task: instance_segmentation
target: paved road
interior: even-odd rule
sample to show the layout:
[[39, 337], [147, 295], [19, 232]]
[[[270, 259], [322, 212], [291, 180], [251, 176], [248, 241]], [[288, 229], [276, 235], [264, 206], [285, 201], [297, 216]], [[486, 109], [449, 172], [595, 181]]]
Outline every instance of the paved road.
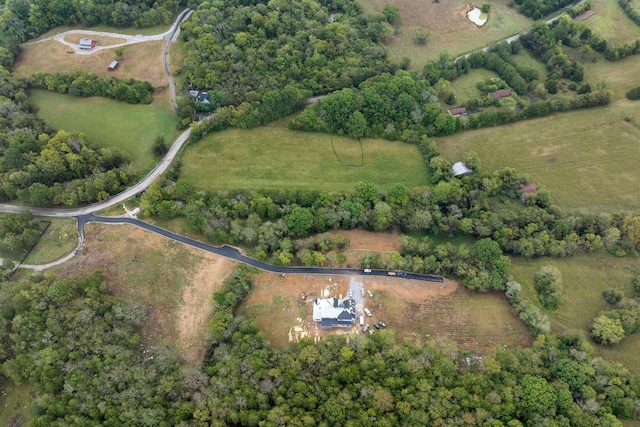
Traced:
[[[102, 217], [89, 214], [78, 216], [78, 227], [81, 237], [81, 241], [84, 241], [84, 225], [89, 222], [96, 222], [112, 224], [131, 224], [181, 243], [255, 267], [268, 272], [284, 274], [308, 274], [341, 275], [389, 276], [387, 270], [373, 270], [366, 274], [363, 269], [347, 268], [303, 267], [289, 267], [272, 265], [252, 258], [242, 254], [237, 248], [228, 245], [216, 246], [204, 243], [134, 218], [124, 217]], [[410, 279], [442, 283], [444, 279], [440, 276], [399, 272], [395, 272], [397, 278]]]
[[103, 201], [78, 208], [42, 208], [16, 205], [0, 204], [0, 212], [11, 213], [19, 213], [24, 210], [30, 210], [34, 215], [50, 217], [75, 217], [100, 211], [120, 203], [148, 188], [154, 180], [167, 170], [175, 157], [190, 135], [191, 129], [189, 128], [179, 136], [173, 144], [168, 152], [158, 165], [141, 181], [123, 192]]
[[176, 111], [178, 107], [177, 102], [177, 98], [175, 86], [168, 62], [168, 56], [170, 47], [172, 42], [176, 40], [179, 34], [180, 30], [179, 24], [183, 21], [187, 19], [193, 12], [193, 10], [187, 9], [178, 17], [172, 28], [168, 34], [169, 36], [166, 43], [164, 52], [163, 56], [163, 60], [165, 72], [167, 76], [168, 81], [173, 105]]

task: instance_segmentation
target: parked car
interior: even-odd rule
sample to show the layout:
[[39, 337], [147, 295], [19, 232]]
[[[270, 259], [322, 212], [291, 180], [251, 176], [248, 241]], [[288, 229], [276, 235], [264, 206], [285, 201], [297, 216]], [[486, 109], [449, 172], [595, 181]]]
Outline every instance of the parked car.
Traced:
[[364, 269], [364, 273], [371, 273], [372, 271], [373, 270], [366, 268], [368, 269]]
[[380, 329], [380, 327], [381, 327], [379, 323], [375, 323], [374, 326], [376, 329]]
[[366, 315], [370, 317], [372, 316], [372, 312], [367, 308], [364, 308], [364, 311]]
[[366, 324], [363, 328], [362, 330], [364, 334], [365, 333], [369, 330], [370, 325], [368, 324]]
[[353, 292], [351, 289], [349, 292], [349, 298], [353, 298]]
[[371, 290], [367, 290], [367, 292], [368, 296], [372, 298], [374, 295], [372, 291]]
[[383, 321], [379, 321], [378, 324], [382, 327], [386, 327], [386, 323]]

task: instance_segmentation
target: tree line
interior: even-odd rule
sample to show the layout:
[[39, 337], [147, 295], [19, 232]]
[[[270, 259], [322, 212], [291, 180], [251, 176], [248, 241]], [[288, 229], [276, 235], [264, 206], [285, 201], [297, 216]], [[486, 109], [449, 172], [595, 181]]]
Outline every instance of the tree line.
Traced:
[[50, 275], [36, 275], [19, 281], [0, 283], [0, 372], [18, 384], [29, 384], [35, 391], [35, 417], [31, 425], [124, 425], [137, 426], [240, 425], [244, 426], [309, 425], [404, 425], [475, 424], [517, 427], [543, 424], [581, 426], [599, 425], [622, 426], [618, 418], [639, 418], [640, 380], [620, 365], [594, 358], [592, 346], [576, 336], [537, 335], [530, 348], [498, 347], [483, 356], [459, 348], [448, 339], [397, 342], [392, 330], [382, 330], [373, 335], [330, 336], [316, 345], [309, 337], [280, 350], [271, 347], [254, 321], [237, 316], [233, 310], [252, 287], [252, 270], [243, 266], [228, 278], [223, 288], [214, 294], [215, 313], [208, 326], [211, 334], [209, 351], [201, 368], [180, 363], [172, 352], [140, 344], [140, 327], [145, 320], [144, 306], [106, 294], [109, 284], [100, 274], [74, 279], [63, 279]]
[[31, 88], [42, 89], [75, 96], [86, 97], [97, 96], [104, 97], [133, 104], [151, 104], [154, 89], [148, 81], [139, 81], [135, 79], [120, 79], [108, 76], [99, 76], [94, 73], [77, 71], [69, 73], [34, 73], [25, 79], [27, 86]]

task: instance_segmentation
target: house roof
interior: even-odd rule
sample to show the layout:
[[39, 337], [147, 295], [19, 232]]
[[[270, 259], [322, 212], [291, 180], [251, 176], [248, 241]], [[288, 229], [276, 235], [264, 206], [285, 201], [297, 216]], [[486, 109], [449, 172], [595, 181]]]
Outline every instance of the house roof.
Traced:
[[86, 38], [81, 38], [79, 44], [82, 47], [86, 47], [90, 48], [94, 46], [94, 41], [90, 39]]
[[454, 176], [462, 176], [471, 174], [474, 171], [469, 168], [462, 162], [455, 162], [457, 163], [453, 164], [452, 169]]
[[511, 96], [512, 92], [510, 89], [501, 89], [494, 92], [490, 93], [490, 96], [495, 99], [498, 99]]
[[454, 116], [457, 116], [462, 115], [467, 113], [467, 111], [465, 107], [457, 107], [448, 110], [448, 113]]
[[315, 299], [313, 306], [313, 321], [320, 322], [322, 327], [330, 327], [331, 321], [337, 326], [342, 322], [349, 326], [352, 324], [356, 317], [355, 305], [353, 300], [349, 299], [341, 302], [336, 298], [331, 298], [327, 299]]
[[523, 186], [522, 191], [523, 194], [536, 194], [537, 192], [537, 187], [535, 184], [531, 183], [527, 183], [527, 184]]

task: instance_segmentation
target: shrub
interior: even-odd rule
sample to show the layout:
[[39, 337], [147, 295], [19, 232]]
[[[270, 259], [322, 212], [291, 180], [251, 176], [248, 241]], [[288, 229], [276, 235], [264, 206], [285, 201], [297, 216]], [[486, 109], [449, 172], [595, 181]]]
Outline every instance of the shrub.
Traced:
[[640, 87], [635, 87], [626, 93], [626, 97], [630, 100], [635, 100], [640, 99]]
[[621, 300], [623, 299], [624, 295], [622, 291], [618, 289], [609, 288], [604, 291], [603, 292], [603, 296], [604, 298], [607, 302], [608, 303], [612, 305], [616, 304]]
[[484, 2], [481, 7], [481, 12], [486, 13], [488, 13], [491, 7], [490, 3]]
[[425, 45], [428, 41], [430, 34], [423, 29], [419, 28], [413, 33], [412, 37], [412, 41], [414, 44], [421, 45]]
[[591, 333], [592, 338], [597, 342], [604, 345], [609, 345], [618, 343], [624, 338], [625, 332], [619, 319], [612, 319], [603, 314], [595, 319], [592, 326]]
[[640, 297], [640, 275], [633, 280], [633, 287], [635, 294], [636, 297]]
[[545, 308], [553, 310], [558, 308], [560, 301], [563, 288], [562, 285], [562, 280], [560, 271], [554, 266], [543, 266], [534, 276], [535, 287], [541, 303]]

